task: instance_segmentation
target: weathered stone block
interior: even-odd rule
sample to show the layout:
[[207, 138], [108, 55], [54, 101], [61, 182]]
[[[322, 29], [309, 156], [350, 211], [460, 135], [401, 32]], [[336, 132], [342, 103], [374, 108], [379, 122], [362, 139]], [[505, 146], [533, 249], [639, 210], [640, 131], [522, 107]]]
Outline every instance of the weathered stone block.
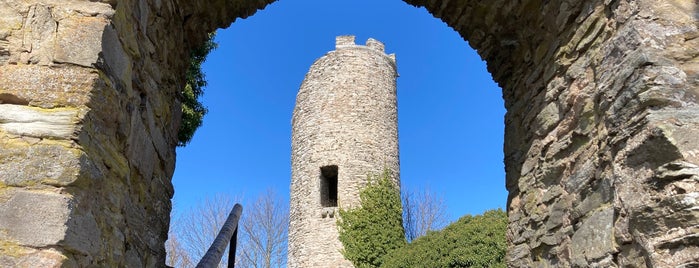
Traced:
[[37, 267], [56, 268], [60, 268], [65, 261], [65, 257], [63, 253], [55, 249], [49, 248], [47, 249], [37, 250], [29, 248], [16, 248], [14, 252], [10, 253], [4, 252], [0, 253], [0, 266], [5, 267], [20, 267], [24, 268]]
[[79, 113], [77, 109], [68, 109], [64, 108], [58, 109], [48, 109], [32, 108], [27, 106], [7, 104], [0, 104], [0, 130], [13, 135], [33, 137], [37, 138], [68, 139], [72, 137], [76, 127], [75, 124], [79, 119]]
[[21, 48], [20, 61], [24, 63], [31, 63], [44, 65], [48, 65], [53, 59], [54, 55], [55, 35], [57, 23], [51, 14], [50, 7], [43, 5], [34, 5], [29, 8], [29, 13], [22, 28], [24, 33]]
[[5, 240], [14, 241], [20, 245], [38, 248], [57, 245], [65, 238], [67, 228], [66, 224], [69, 218], [71, 205], [68, 197], [64, 195], [45, 191], [30, 191], [18, 189], [3, 189], [5, 198], [0, 198], [0, 240]]
[[[92, 211], [85, 209], [87, 211], [73, 211], [68, 222], [66, 224], [67, 230], [65, 239], [61, 241], [61, 245], [73, 252], [77, 252], [95, 259], [102, 249], [103, 241], [93, 239], [96, 237], [102, 237], [101, 231], [95, 219], [96, 217]], [[89, 199], [81, 202], [95, 202]]]
[[67, 186], [77, 180], [81, 169], [82, 164], [80, 159], [83, 154], [81, 151], [71, 148], [69, 144], [63, 144], [55, 142], [43, 142], [32, 144], [25, 142], [20, 139], [2, 139], [0, 142], [0, 183], [11, 186], [35, 186], [39, 184], [58, 186]]
[[91, 96], [91, 92], [95, 86], [95, 81], [98, 77], [96, 72], [87, 68], [73, 67], [52, 68], [43, 66], [31, 65], [0, 65], [0, 103], [28, 105], [49, 109], [59, 107], [78, 107], [88, 102]]
[[103, 33], [108, 22], [105, 18], [97, 17], [76, 17], [65, 18], [58, 26], [56, 34], [56, 39], [55, 62], [70, 63], [82, 66], [89, 67], [96, 63], [99, 57], [99, 53], [103, 50], [102, 43]]
[[588, 218], [584, 219], [580, 226], [575, 232], [572, 237], [570, 249], [570, 258], [574, 267], [588, 267], [590, 263], [594, 263], [604, 259], [611, 252], [615, 251], [614, 237], [612, 230], [614, 219], [614, 208], [608, 207], [591, 214]]

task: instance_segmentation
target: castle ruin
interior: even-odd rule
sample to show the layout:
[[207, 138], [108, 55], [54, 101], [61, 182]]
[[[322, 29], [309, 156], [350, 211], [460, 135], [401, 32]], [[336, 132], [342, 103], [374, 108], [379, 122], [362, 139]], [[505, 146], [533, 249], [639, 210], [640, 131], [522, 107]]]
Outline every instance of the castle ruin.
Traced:
[[354, 267], [341, 254], [342, 245], [338, 239], [338, 230], [336, 224], [338, 207], [348, 208], [359, 204], [359, 192], [366, 182], [368, 174], [380, 174], [386, 167], [394, 175], [393, 179], [398, 182], [399, 163], [398, 150], [396, 82], [397, 74], [395, 56], [385, 54], [383, 44], [373, 39], [368, 39], [365, 46], [355, 44], [354, 36], [339, 36], [336, 40], [336, 49], [317, 59], [308, 72], [299, 90], [293, 115], [292, 130], [292, 171], [288, 261], [289, 267]]
[[[485, 60], [494, 80], [501, 86], [506, 110], [504, 151], [508, 200], [507, 261], [508, 267], [695, 267], [699, 265], [699, 137], [699, 8], [696, 0], [514, 0], [403, 0], [409, 4], [423, 8], [460, 34]], [[0, 4], [0, 267], [163, 267], [173, 188], [171, 183], [181, 111], [178, 93], [184, 86], [190, 50], [201, 45], [211, 31], [252, 15], [275, 0], [99, 0], [4, 0]]]

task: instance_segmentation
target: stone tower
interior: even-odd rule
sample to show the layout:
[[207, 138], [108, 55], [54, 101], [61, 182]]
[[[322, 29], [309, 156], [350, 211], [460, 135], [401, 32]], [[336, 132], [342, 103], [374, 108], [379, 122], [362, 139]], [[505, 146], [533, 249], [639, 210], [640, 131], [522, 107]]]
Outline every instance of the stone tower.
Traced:
[[385, 167], [392, 171], [395, 181], [399, 182], [398, 173], [399, 169], [397, 119], [396, 80], [397, 74], [395, 56], [385, 54], [383, 43], [369, 38], [364, 46], [354, 44], [354, 36], [338, 36], [336, 40], [336, 49], [323, 56], [312, 65], [303, 82], [298, 93], [292, 121], [292, 169], [288, 267], [352, 267], [351, 263], [343, 258], [340, 252], [341, 246], [336, 225], [338, 206], [345, 208], [359, 204], [359, 191], [366, 182], [368, 174], [379, 174]]

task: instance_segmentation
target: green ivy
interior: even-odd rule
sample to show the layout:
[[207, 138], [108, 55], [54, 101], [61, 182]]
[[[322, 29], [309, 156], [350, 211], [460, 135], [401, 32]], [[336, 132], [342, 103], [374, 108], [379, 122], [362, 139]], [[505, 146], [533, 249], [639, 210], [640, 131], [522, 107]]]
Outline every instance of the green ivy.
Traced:
[[338, 212], [340, 216], [338, 220], [339, 238], [343, 245], [342, 254], [357, 267], [361, 268], [368, 267], [380, 267], [384, 256], [394, 250], [404, 246], [406, 242], [402, 222], [402, 205], [399, 191], [391, 180], [390, 172], [386, 170], [381, 176], [369, 177], [369, 184], [360, 191], [360, 200], [361, 206], [347, 210], [342, 209]]
[[190, 142], [195, 132], [203, 124], [203, 117], [208, 112], [199, 99], [203, 94], [204, 88], [207, 84], [204, 73], [202, 71], [201, 66], [210, 52], [218, 46], [214, 41], [215, 33], [210, 33], [207, 40], [199, 47], [190, 51], [190, 59], [188, 68], [186, 74], [186, 83], [180, 95], [180, 100], [182, 104], [182, 112], [181, 125], [178, 134], [178, 146], [185, 146]]

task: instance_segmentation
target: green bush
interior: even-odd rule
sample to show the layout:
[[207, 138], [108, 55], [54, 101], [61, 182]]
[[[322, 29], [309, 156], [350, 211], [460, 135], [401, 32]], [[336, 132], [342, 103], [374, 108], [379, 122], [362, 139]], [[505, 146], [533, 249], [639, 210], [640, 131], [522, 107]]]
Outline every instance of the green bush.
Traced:
[[468, 215], [461, 218], [456, 222], [451, 224], [440, 231], [430, 232], [426, 235], [415, 240], [407, 246], [391, 252], [384, 258], [382, 267], [476, 267], [480, 268], [493, 267], [506, 267], [505, 262], [506, 244], [505, 233], [508, 221], [506, 213], [500, 209], [487, 211], [482, 215], [472, 216]]
[[182, 104], [182, 112], [181, 123], [178, 134], [178, 146], [185, 146], [192, 138], [195, 132], [202, 124], [204, 115], [208, 112], [199, 99], [203, 94], [203, 89], [207, 84], [204, 73], [202, 71], [201, 66], [204, 61], [211, 50], [215, 49], [217, 45], [214, 41], [215, 33], [210, 33], [206, 42], [199, 47], [190, 51], [190, 59], [188, 68], [186, 74], [186, 83], [179, 97]]
[[361, 207], [354, 208], [347, 210], [342, 209], [338, 212], [340, 216], [338, 220], [339, 238], [343, 245], [342, 254], [358, 268], [381, 266], [384, 256], [390, 252], [406, 245], [402, 223], [402, 207], [399, 190], [392, 181], [389, 171], [384, 171], [383, 175], [376, 177], [369, 177], [369, 184], [360, 191], [360, 197]]

